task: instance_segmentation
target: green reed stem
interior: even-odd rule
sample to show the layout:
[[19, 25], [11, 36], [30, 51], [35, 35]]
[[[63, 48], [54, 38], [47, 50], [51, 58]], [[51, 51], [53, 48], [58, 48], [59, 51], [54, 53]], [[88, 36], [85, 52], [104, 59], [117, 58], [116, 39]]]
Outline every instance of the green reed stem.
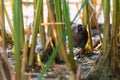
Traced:
[[43, 0], [39, 0], [37, 6], [37, 11], [35, 15], [34, 29], [33, 31], [32, 38], [32, 42], [30, 52], [29, 60], [28, 65], [32, 65], [34, 58], [34, 53], [36, 45], [37, 33], [38, 33], [39, 25], [41, 21], [40, 20], [41, 14], [40, 14], [42, 10], [42, 8]]
[[34, 19], [35, 17], [36, 11], [37, 7], [36, 9], [37, 4], [37, 0], [34, 0], [34, 4], [33, 2], [34, 6]]
[[119, 5], [119, 0], [113, 0], [113, 10], [112, 21], [113, 33], [112, 37], [113, 41], [113, 46], [112, 44], [113, 48], [113, 53], [112, 51], [113, 55], [113, 60], [114, 58], [113, 62], [114, 60], [113, 69], [116, 70], [118, 69], [118, 44], [117, 46], [118, 42], [117, 44], [118, 40], [119, 26], [119, 7], [120, 3]]
[[[40, 25], [39, 30], [41, 41], [42, 44], [41, 44], [44, 49], [46, 42], [45, 27]], [[44, 21], [44, 16], [43, 11], [44, 7], [42, 2], [42, 8], [41, 15], [40, 20], [41, 18], [41, 23], [45, 22]]]
[[68, 4], [67, 5], [66, 0], [62, 0], [62, 4], [64, 4], [62, 6], [63, 10], [63, 14], [66, 28], [66, 32], [68, 37], [68, 45], [69, 51], [69, 55], [68, 55], [71, 69], [75, 74], [76, 72], [76, 64], [74, 59], [73, 48], [73, 41], [72, 37], [71, 33], [72, 35], [71, 27], [72, 25], [70, 21], [70, 18]]
[[[62, 15], [61, 4], [61, 0], [54, 0], [55, 13], [56, 15], [55, 14], [56, 22], [62, 22]], [[62, 37], [65, 32], [65, 27], [60, 26], [62, 25], [57, 25], [57, 32], [59, 43]], [[60, 53], [63, 53], [62, 50], [62, 49], [59, 50], [59, 54], [62, 61], [62, 56], [64, 56]], [[64, 42], [60, 42], [63, 44], [64, 44]], [[61, 44], [60, 45], [62, 48]]]
[[19, 10], [20, 14], [20, 24], [18, 25], [20, 25], [19, 29], [20, 29], [19, 35], [20, 39], [20, 47], [23, 48], [25, 46], [23, 45], [25, 42], [24, 38], [25, 40], [24, 31], [24, 27], [23, 14], [22, 4], [22, 0], [19, 0], [19, 4], [20, 4], [19, 8], [20, 12]]
[[107, 51], [107, 43], [110, 44], [110, 35], [112, 34], [109, 33], [110, 31], [109, 32], [110, 28], [110, 0], [103, 0], [103, 5], [104, 19], [104, 32], [103, 36], [104, 34], [103, 45], [103, 52], [106, 53]]
[[[57, 25], [57, 33], [60, 46], [61, 50], [61, 53], [64, 59], [64, 62], [65, 60], [67, 67], [68, 65], [68, 69], [71, 69], [70, 63], [68, 57], [65, 44], [63, 40], [62, 42], [62, 37], [65, 33], [65, 27], [60, 26], [62, 25]], [[56, 22], [62, 22], [62, 15], [61, 12], [62, 14], [61, 9], [61, 2], [58, 0], [59, 1], [55, 0], [55, 4], [56, 16]]]
[[[21, 21], [22, 17], [21, 19], [22, 15], [22, 6], [21, 2], [22, 4], [21, 0], [14, 0], [13, 5], [13, 18], [14, 32], [13, 37], [14, 35], [14, 40], [15, 52], [14, 56], [15, 60], [15, 64], [16, 76], [16, 80], [21, 80], [21, 68], [20, 55], [21, 41], [22, 38], [23, 40], [22, 36], [23, 38], [23, 30], [24, 32], [23, 28], [22, 24], [23, 25], [22, 19]], [[22, 44], [23, 46], [23, 43]]]
[[[55, 4], [55, 8], [56, 16], [56, 22], [62, 22], [62, 18], [61, 5], [61, 1], [59, 0], [54, 0]], [[57, 30], [59, 31], [60, 35], [61, 38], [64, 33], [63, 31], [64, 29], [62, 28], [65, 28], [60, 25], [57, 25]]]

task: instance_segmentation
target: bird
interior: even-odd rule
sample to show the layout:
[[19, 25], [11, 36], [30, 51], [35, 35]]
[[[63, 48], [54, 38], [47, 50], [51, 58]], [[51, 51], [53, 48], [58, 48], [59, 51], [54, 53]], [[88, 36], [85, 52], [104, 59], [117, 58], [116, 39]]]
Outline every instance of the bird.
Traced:
[[[86, 44], [88, 40], [88, 33], [85, 27], [80, 24], [76, 24], [78, 25], [74, 25], [72, 28], [72, 32], [73, 42], [73, 46], [76, 48], [78, 48], [82, 50], [82, 52], [83, 52]], [[78, 54], [77, 53], [77, 55], [78, 55]]]

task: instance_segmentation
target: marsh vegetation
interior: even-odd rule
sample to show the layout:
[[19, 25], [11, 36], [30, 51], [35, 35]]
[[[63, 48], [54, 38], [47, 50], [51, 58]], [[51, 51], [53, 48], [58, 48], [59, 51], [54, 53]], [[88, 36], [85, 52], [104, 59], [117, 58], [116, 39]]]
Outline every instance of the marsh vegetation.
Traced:
[[47, 80], [51, 79], [60, 80], [120, 80], [120, 34], [120, 0], [74, 0], [76, 1], [70, 0], [0, 0], [0, 80]]

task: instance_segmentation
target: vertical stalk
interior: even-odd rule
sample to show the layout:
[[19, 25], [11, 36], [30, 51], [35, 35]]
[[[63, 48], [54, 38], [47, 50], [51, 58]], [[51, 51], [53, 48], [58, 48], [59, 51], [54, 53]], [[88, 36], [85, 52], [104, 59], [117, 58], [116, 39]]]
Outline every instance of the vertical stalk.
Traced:
[[68, 57], [69, 57], [70, 67], [73, 72], [76, 73], [76, 65], [74, 60], [73, 47], [73, 41], [72, 37], [71, 33], [72, 35], [71, 27], [70, 18], [68, 4], [67, 5], [66, 0], [62, 0], [62, 6], [63, 4], [62, 8], [63, 6], [63, 11], [64, 21], [65, 19], [66, 32], [68, 36], [68, 47], [70, 51]]
[[25, 76], [24, 78], [25, 73], [25, 69], [28, 61], [28, 55], [29, 45], [28, 34], [24, 45], [23, 54], [22, 62], [21, 69], [21, 77], [22, 75], [21, 79], [24, 80]]
[[[65, 45], [63, 40], [62, 42], [62, 37], [64, 33], [65, 35], [65, 32], [63, 31], [65, 27], [60, 26], [62, 25], [57, 25], [57, 32], [58, 38], [60, 45], [62, 55], [68, 67], [68, 69], [71, 69], [70, 63], [68, 57], [66, 50], [66, 46]], [[61, 9], [61, 1], [59, 0], [54, 0], [55, 2], [55, 6], [56, 18], [56, 22], [62, 22], [62, 18]]]
[[21, 0], [14, 0], [13, 5], [13, 19], [14, 31], [14, 35], [13, 33], [14, 39], [15, 52], [14, 56], [15, 60], [15, 64], [16, 76], [16, 80], [21, 80], [21, 70], [20, 72], [21, 68], [20, 55], [20, 47], [21, 49], [20, 40], [20, 32], [22, 32], [20, 28], [21, 27], [20, 23], [21, 25], [21, 19], [20, 21], [21, 17], [20, 19], [21, 15], [21, 11], [20, 13], [21, 9], [20, 11], [21, 8], [19, 7], [23, 6], [19, 3], [21, 3]]
[[34, 6], [34, 19], [35, 17], [36, 11], [37, 7], [36, 9], [37, 5], [37, 0], [34, 0], [34, 4], [33, 2]]
[[[119, 27], [118, 31], [119, 29], [118, 38], [118, 42], [120, 46], [120, 23], [118, 29]], [[120, 0], [119, 1], [119, 16], [120, 14]], [[120, 61], [120, 49], [118, 52], [119, 57], [119, 61]], [[120, 22], [120, 16], [117, 18], [119, 18], [118, 22], [119, 20]], [[120, 62], [119, 62], [119, 63], [120, 63]]]
[[[44, 26], [40, 26], [39, 31], [41, 39], [41, 43], [43, 44], [41, 44], [44, 49], [46, 42], [45, 30]], [[43, 11], [44, 7], [42, 2], [42, 8], [41, 15], [43, 16], [40, 17], [41, 21], [42, 24], [44, 21], [44, 16]]]
[[110, 35], [110, 0], [103, 0], [103, 6], [104, 20], [104, 33], [103, 37], [104, 35], [103, 46], [103, 53], [106, 53], [107, 51], [108, 44], [109, 46], [111, 41], [110, 40], [111, 33]]
[[1, 23], [2, 27], [1, 25], [1, 30], [2, 42], [2, 47], [3, 53], [3, 57], [7, 60], [8, 57], [6, 51], [6, 44], [5, 35], [6, 37], [5, 32], [6, 34], [5, 29], [5, 23], [4, 10], [4, 0], [1, 0], [1, 12], [2, 10], [0, 17], [2, 18]]
[[[52, 26], [51, 28], [49, 24], [47, 30], [48, 30], [47, 33], [48, 37], [52, 37], [53, 35]], [[48, 21], [46, 22], [50, 22], [51, 15], [49, 14], [50, 12], [48, 10]], [[51, 3], [53, 3], [53, 0], [50, 0], [49, 3], [50, 3], [50, 7], [55, 6]], [[47, 4], [47, 6], [48, 6], [48, 5]]]
[[[62, 18], [61, 5], [61, 1], [59, 0], [54, 0], [55, 4], [55, 8], [56, 18], [56, 22], [62, 22]], [[62, 37], [64, 33], [63, 31], [64, 29], [62, 28], [65, 28], [60, 25], [57, 25], [57, 29], [60, 34], [60, 37]]]
[[117, 38], [119, 30], [119, 0], [113, 0], [113, 11], [112, 20], [113, 34], [112, 36], [113, 40], [113, 53], [112, 51], [113, 55], [113, 60], [114, 58], [113, 62], [114, 61], [113, 63], [115, 63], [111, 66], [113, 66], [113, 70], [118, 70], [118, 51], [117, 40], [118, 36]]
[[[62, 22], [62, 18], [61, 5], [61, 0], [54, 0], [54, 5], [55, 3], [54, 7], [55, 5], [55, 10], [56, 16], [55, 14], [56, 22]], [[57, 29], [58, 39], [60, 43], [60, 40], [65, 32], [64, 29], [66, 28], [61, 26], [62, 25], [57, 25]], [[59, 54], [62, 61], [62, 55], [61, 54], [62, 50], [63, 49], [59, 50]], [[61, 42], [63, 45], [64, 47], [64, 42]], [[62, 46], [61, 45], [61, 47], [62, 47]]]
[[[91, 30], [91, 27], [95, 25], [92, 17], [91, 20], [92, 21], [89, 21], [92, 13], [92, 9], [89, 3], [87, 3], [83, 9], [83, 22], [84, 28], [85, 26], [88, 32], [88, 37], [87, 46], [90, 51], [94, 50], [93, 49], [92, 42]], [[82, 0], [84, 1], [86, 0]]]
[[33, 31], [32, 38], [32, 42], [30, 52], [29, 60], [28, 65], [32, 65], [34, 57], [34, 53], [36, 45], [37, 34], [39, 27], [39, 25], [41, 21], [40, 20], [41, 14], [40, 14], [42, 10], [42, 8], [43, 0], [39, 0], [37, 4], [37, 11], [35, 15], [34, 29]]
[[24, 40], [24, 36], [25, 38], [24, 33], [24, 28], [23, 15], [22, 2], [22, 0], [19, 0], [19, 6], [20, 18], [20, 22], [19, 26], [20, 24], [19, 30], [20, 30], [19, 34], [20, 40], [20, 47], [23, 48], [25, 46], [23, 45], [25, 41]]
[[[50, 22], [54, 24], [55, 23], [55, 11], [54, 11], [54, 1], [53, 0], [51, 0], [51, 2], [49, 0], [46, 0], [47, 6], [48, 7], [48, 15], [49, 15]], [[58, 45], [59, 41], [58, 41], [58, 35], [57, 34], [58, 31], [57, 31], [56, 25], [54, 25], [50, 27], [52, 28], [52, 33], [55, 41], [55, 46], [57, 46]], [[59, 50], [59, 55], [57, 55], [58, 58], [62, 60], [62, 57], [61, 57], [61, 51]], [[51, 35], [50, 37], [52, 37]], [[52, 3], [50, 4], [50, 3]], [[51, 5], [51, 4], [53, 4]]]
[[[2, 32], [1, 30], [2, 33], [1, 32], [0, 34], [2, 34], [2, 45], [3, 52], [2, 53], [4, 58], [3, 58], [5, 62], [6, 63], [2, 63], [5, 64], [7, 66], [8, 70], [7, 71], [11, 74], [9, 75], [11, 80], [15, 80], [15, 78], [13, 72], [10, 67], [10, 63], [9, 65], [8, 61], [7, 57], [8, 58], [6, 51], [5, 37], [6, 36], [5, 32], [6, 34], [5, 30], [5, 26], [4, 13], [4, 0], [0, 0], [0, 28], [2, 28]], [[1, 55], [0, 57], [1, 59]], [[2, 74], [3, 74], [3, 73], [2, 72]], [[4, 80], [4, 79], [3, 78], [3, 80]]]
[[1, 59], [0, 64], [0, 79], [4, 80], [8, 80], [7, 79], [4, 68], [3, 67], [3, 62], [1, 58], [0, 59]]

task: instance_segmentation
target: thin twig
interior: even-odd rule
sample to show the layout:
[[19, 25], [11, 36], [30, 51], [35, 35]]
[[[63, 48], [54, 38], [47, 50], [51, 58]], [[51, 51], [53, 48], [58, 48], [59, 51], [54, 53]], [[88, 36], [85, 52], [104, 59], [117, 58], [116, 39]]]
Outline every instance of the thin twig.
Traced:
[[41, 26], [50, 25], [65, 25], [65, 23], [63, 22], [55, 22], [53, 23], [41, 23]]

